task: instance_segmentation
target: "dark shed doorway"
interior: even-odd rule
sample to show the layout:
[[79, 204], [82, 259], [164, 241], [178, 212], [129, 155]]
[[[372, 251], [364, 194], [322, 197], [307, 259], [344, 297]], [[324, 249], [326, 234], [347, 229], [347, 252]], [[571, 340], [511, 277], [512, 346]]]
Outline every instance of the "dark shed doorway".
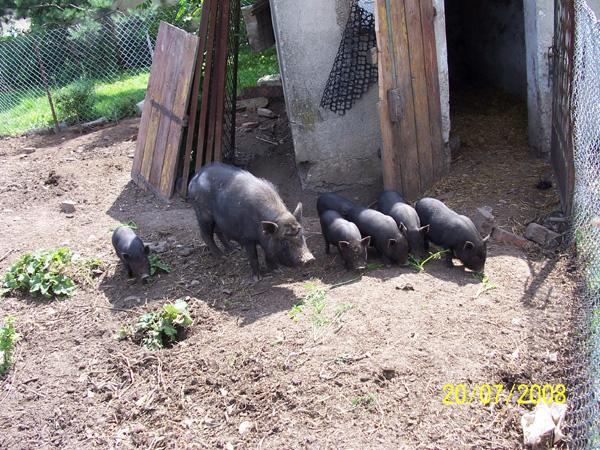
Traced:
[[527, 78], [524, 17], [523, 0], [495, 0], [491, 1], [471, 0], [445, 0], [445, 7], [449, 73], [451, 93], [470, 88], [494, 88], [525, 100], [527, 96]]

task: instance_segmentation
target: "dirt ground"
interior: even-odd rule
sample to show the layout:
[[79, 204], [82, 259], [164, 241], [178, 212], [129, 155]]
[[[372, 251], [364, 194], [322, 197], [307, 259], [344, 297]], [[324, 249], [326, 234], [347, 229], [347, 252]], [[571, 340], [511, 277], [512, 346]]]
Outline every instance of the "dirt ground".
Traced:
[[[561, 347], [566, 338], [566, 316], [573, 294], [569, 255], [520, 250], [491, 241], [485, 271], [496, 288], [484, 292], [482, 283], [462, 267], [446, 268], [442, 259], [428, 263], [421, 274], [410, 268], [373, 268], [360, 276], [344, 271], [338, 256], [325, 255], [315, 210], [315, 193], [303, 192], [295, 171], [288, 128], [281, 103], [273, 108], [283, 116], [275, 123], [263, 118], [259, 128], [238, 134], [239, 158], [251, 171], [274, 181], [289, 207], [304, 201], [307, 242], [317, 259], [315, 265], [272, 273], [256, 284], [248, 284], [249, 266], [243, 252], [237, 251], [223, 261], [214, 259], [203, 245], [190, 206], [178, 198], [166, 206], [130, 182], [130, 170], [139, 120], [133, 119], [83, 135], [74, 132], [56, 136], [0, 138], [0, 252], [2, 273], [22, 252], [65, 245], [84, 256], [102, 258], [106, 269], [93, 285], [81, 286], [71, 298], [53, 303], [19, 296], [0, 300], [0, 318], [14, 314], [22, 338], [17, 348], [14, 367], [0, 382], [0, 448], [18, 449], [41, 448], [312, 448], [421, 448], [425, 449], [478, 448], [509, 449], [522, 447], [520, 416], [532, 407], [518, 404], [503, 393], [499, 404], [444, 405], [443, 385], [464, 383], [468, 389], [480, 384], [554, 383], [564, 358]], [[556, 191], [535, 188], [549, 170], [547, 164], [527, 156], [525, 108], [509, 97], [466, 92], [453, 112], [453, 126], [463, 145], [454, 156], [450, 175], [429, 191], [460, 212], [472, 215], [478, 206], [492, 206], [499, 225], [520, 234], [527, 223], [559, 207]], [[188, 298], [194, 322], [185, 340], [168, 349], [150, 353], [132, 342], [113, 339], [121, 324], [133, 326], [141, 314], [182, 297]], [[149, 242], [168, 241], [167, 251], [159, 256], [175, 269], [169, 274], [160, 274], [147, 286], [129, 283], [110, 243], [110, 231], [117, 223], [133, 219], [138, 223], [140, 237]], [[294, 320], [289, 316], [294, 304], [323, 288], [326, 306], [320, 316], [308, 302]], [[345, 193], [369, 204], [381, 187], [375, 185], [371, 191]], [[78, 203], [73, 218], [60, 212], [59, 203], [67, 198]], [[237, 125], [255, 119], [240, 113]], [[249, 431], [240, 434], [241, 423], [249, 421]]]

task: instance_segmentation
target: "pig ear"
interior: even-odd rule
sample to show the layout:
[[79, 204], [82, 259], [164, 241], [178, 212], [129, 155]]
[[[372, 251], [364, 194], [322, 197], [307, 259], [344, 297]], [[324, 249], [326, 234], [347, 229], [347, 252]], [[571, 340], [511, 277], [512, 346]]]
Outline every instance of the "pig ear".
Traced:
[[399, 226], [399, 230], [402, 234], [406, 235], [407, 233], [407, 228], [403, 222], [401, 222]]
[[300, 201], [297, 206], [293, 213], [293, 214], [298, 222], [300, 223], [302, 220], [302, 204]]
[[124, 258], [122, 259], [129, 260], [130, 256], [128, 253], [123, 253], [120, 255]]
[[483, 237], [483, 242], [486, 243], [489, 239], [491, 235], [492, 234], [488, 234], [484, 239]]
[[475, 247], [474, 246], [473, 242], [469, 241], [466, 241], [464, 245], [464, 249], [467, 250], [471, 250]]
[[272, 234], [276, 233], [279, 227], [278, 226], [275, 222], [266, 221], [262, 221], [261, 223], [262, 227], [264, 233], [268, 234]]
[[429, 231], [430, 226], [429, 224], [424, 226], [420, 228], [419, 227], [419, 231], [423, 233], [424, 234], [428, 233]]
[[346, 249], [349, 247], [349, 242], [347, 241], [339, 241], [338, 243], [338, 247], [341, 249], [339, 250]]
[[149, 245], [144, 245], [144, 252], [147, 256], [150, 253], [150, 249]]
[[394, 247], [397, 243], [397, 240], [395, 239], [389, 239], [388, 242], [388, 248]]
[[368, 247], [370, 243], [371, 237], [372, 236], [368, 236], [364, 238], [360, 241], [362, 247]]

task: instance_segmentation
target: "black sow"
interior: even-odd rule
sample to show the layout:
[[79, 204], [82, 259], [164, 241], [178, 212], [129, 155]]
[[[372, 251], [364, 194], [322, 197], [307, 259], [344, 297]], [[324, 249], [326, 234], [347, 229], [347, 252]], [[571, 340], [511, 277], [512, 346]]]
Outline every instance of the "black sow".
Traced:
[[330, 254], [330, 243], [337, 246], [347, 269], [352, 270], [360, 270], [367, 268], [367, 253], [370, 240], [369, 235], [361, 240], [361, 234], [358, 228], [355, 224], [344, 219], [337, 211], [328, 210], [319, 215], [321, 225], [322, 233], [324, 237], [326, 253]]
[[424, 198], [416, 203], [416, 210], [423, 225], [429, 225], [426, 239], [445, 249], [450, 250], [446, 256], [448, 264], [452, 267], [452, 258], [456, 257], [468, 268], [477, 272], [483, 272], [486, 258], [486, 244], [489, 237], [482, 238], [472, 221], [466, 216], [460, 215], [448, 207], [442, 202], [433, 198]]
[[227, 249], [229, 240], [237, 241], [247, 252], [254, 280], [260, 279], [257, 244], [264, 250], [267, 264], [270, 269], [276, 268], [278, 263], [288, 266], [296, 266], [315, 260], [307, 247], [301, 224], [302, 218], [302, 204], [298, 204], [293, 214], [286, 207], [272, 184], [266, 180], [260, 179], [241, 169], [221, 163], [214, 163], [201, 168], [190, 182], [188, 198], [191, 202], [195, 210], [203, 240], [215, 256], [223, 256], [214, 239], [215, 232]]
[[112, 243], [118, 256], [126, 267], [127, 273], [130, 278], [134, 276], [139, 280], [145, 283], [150, 276], [150, 265], [148, 257], [149, 249], [135, 233], [130, 227], [119, 227], [114, 230], [112, 237]]

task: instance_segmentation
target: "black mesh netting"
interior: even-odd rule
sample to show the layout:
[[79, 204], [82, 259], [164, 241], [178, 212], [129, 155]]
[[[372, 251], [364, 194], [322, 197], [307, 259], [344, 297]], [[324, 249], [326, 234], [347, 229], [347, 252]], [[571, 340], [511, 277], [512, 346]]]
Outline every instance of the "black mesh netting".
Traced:
[[371, 85], [377, 82], [377, 66], [369, 63], [369, 49], [376, 47], [375, 22], [374, 15], [360, 7], [356, 0], [352, 4], [349, 17], [344, 32], [343, 37], [321, 100], [319, 105], [343, 116], [353, 105], [368, 89]]

